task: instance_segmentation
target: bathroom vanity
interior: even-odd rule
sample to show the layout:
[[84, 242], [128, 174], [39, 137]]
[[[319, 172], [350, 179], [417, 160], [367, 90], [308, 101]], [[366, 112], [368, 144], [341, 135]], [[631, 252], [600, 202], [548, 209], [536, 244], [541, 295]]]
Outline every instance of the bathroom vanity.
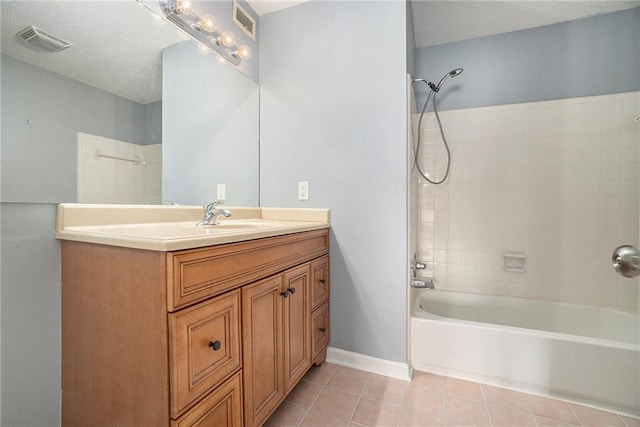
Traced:
[[62, 241], [62, 426], [106, 425], [133, 426], [261, 426], [313, 363], [323, 364], [329, 339], [329, 210], [313, 209], [228, 208], [234, 217], [217, 226], [195, 227], [203, 208], [194, 207], [59, 205], [57, 235]]

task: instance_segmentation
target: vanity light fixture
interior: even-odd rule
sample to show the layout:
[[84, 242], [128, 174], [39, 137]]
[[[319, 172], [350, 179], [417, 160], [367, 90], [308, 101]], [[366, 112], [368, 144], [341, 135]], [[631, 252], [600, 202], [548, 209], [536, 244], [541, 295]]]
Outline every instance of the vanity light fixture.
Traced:
[[241, 60], [249, 58], [251, 54], [251, 48], [246, 45], [236, 46], [236, 36], [230, 31], [220, 31], [217, 27], [217, 23], [214, 15], [206, 15], [199, 17], [193, 9], [190, 1], [186, 0], [159, 0], [162, 11], [167, 19], [181, 30], [189, 35], [205, 47], [230, 63], [234, 65], [240, 64]]

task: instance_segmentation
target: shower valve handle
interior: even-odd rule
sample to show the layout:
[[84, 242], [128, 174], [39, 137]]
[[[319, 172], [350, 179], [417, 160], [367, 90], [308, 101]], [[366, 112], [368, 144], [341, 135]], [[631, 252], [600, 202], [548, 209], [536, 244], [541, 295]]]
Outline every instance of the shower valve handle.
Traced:
[[634, 278], [640, 275], [640, 250], [633, 246], [629, 245], [624, 245], [616, 248], [612, 256], [612, 261], [614, 269], [622, 276], [628, 278]]
[[427, 268], [427, 263], [419, 261], [414, 261], [411, 267], [414, 269], [419, 270], [423, 270]]

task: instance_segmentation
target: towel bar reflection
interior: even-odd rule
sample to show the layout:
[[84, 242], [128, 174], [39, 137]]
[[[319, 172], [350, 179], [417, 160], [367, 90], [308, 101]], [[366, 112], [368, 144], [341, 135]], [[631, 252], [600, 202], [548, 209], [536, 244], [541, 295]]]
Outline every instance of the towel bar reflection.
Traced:
[[118, 156], [102, 153], [102, 152], [98, 150], [95, 154], [96, 159], [97, 158], [107, 158], [117, 160], [125, 161], [133, 163], [135, 165], [143, 165], [143, 167], [146, 163], [145, 161], [136, 156], [133, 158], [129, 158]]

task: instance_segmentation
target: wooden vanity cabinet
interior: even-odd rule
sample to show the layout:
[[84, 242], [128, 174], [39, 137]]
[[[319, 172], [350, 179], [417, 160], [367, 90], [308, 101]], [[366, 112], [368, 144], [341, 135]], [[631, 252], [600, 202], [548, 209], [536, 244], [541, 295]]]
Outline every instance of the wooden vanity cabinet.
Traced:
[[222, 427], [261, 426], [313, 363], [323, 363], [328, 340], [317, 339], [313, 328], [328, 328], [328, 291], [316, 287], [328, 285], [328, 229], [174, 252], [161, 252], [62, 240], [62, 426], [209, 426]]

